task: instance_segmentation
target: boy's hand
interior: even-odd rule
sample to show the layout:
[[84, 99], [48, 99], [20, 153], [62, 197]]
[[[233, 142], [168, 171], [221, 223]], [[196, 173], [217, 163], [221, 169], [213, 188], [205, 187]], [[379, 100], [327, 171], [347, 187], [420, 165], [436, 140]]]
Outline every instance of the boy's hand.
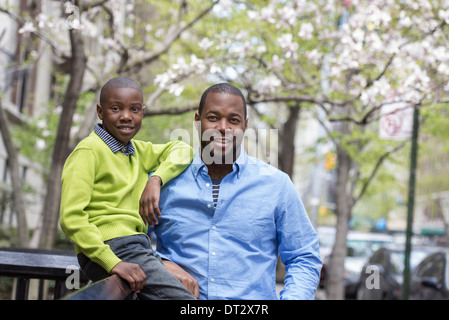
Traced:
[[121, 261], [115, 267], [111, 269], [110, 274], [116, 274], [129, 283], [131, 289], [137, 293], [139, 293], [143, 288], [145, 284], [146, 280], [146, 275], [138, 264], [129, 263]]
[[162, 183], [161, 178], [153, 175], [149, 179], [143, 192], [139, 202], [140, 206], [139, 208], [139, 212], [145, 224], [147, 224], [151, 227], [154, 227], [153, 221], [156, 225], [158, 222], [157, 217], [161, 217], [161, 213], [159, 209], [160, 188]]

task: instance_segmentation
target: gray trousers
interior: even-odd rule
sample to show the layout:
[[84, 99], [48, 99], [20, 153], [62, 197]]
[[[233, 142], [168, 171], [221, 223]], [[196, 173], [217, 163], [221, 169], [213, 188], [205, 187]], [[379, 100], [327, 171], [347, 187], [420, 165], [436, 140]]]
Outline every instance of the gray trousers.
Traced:
[[[111, 249], [121, 260], [125, 262], [138, 264], [142, 269], [146, 275], [146, 284], [139, 294], [137, 294], [138, 298], [144, 300], [159, 300], [163, 299], [172, 300], [196, 300], [195, 296], [186, 289], [184, 287], [181, 282], [168, 272], [163, 265], [160, 257], [154, 255], [149, 237], [143, 234], [116, 238], [104, 242], [109, 245]], [[81, 253], [77, 257], [81, 268], [88, 277], [94, 282], [110, 276], [102, 267], [88, 258], [88, 257]]]

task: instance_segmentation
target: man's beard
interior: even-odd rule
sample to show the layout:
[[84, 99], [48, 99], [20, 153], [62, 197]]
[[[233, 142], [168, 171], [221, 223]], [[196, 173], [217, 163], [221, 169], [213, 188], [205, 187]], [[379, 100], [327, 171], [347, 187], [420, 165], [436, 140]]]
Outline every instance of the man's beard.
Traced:
[[[227, 132], [224, 135], [220, 133], [219, 135], [213, 130], [210, 131], [206, 130], [203, 134], [203, 139], [201, 140], [202, 154], [202, 158], [205, 164], [231, 164], [235, 161], [237, 157], [240, 144], [243, 139], [243, 131], [239, 132], [237, 129], [237, 134]], [[220, 148], [222, 150], [216, 150]]]

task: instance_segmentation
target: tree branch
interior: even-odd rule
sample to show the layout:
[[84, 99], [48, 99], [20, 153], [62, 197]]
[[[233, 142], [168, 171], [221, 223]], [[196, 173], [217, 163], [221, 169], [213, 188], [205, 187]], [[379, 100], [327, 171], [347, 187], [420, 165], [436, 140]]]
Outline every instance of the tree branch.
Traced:
[[143, 67], [151, 63], [159, 58], [163, 54], [167, 52], [174, 42], [176, 40], [181, 36], [181, 34], [190, 28], [204, 16], [212, 10], [214, 6], [219, 2], [215, 0], [212, 5], [198, 14], [193, 20], [188, 23], [183, 27], [173, 32], [166, 37], [167, 40], [164, 43], [163, 47], [150, 53], [144, 58], [140, 60], [133, 63], [132, 65], [126, 66], [120, 71], [130, 73], [135, 73], [139, 71]]
[[[36, 30], [31, 32], [33, 35], [42, 40], [49, 45], [54, 53], [62, 58], [68, 58], [68, 57], [64, 52], [60, 50], [56, 44], [49, 38], [38, 30]], [[23, 19], [17, 16], [12, 12], [5, 8], [1, 7], [0, 8], [0, 12], [2, 12], [6, 14], [20, 26], [24, 25], [26, 21]]]
[[374, 168], [369, 177], [363, 185], [361, 190], [357, 197], [354, 198], [353, 202], [354, 204], [361, 199], [361, 198], [366, 191], [381, 165], [388, 156], [404, 147], [408, 141], [404, 141], [390, 151], [386, 152], [386, 153], [379, 157]]
[[13, 188], [12, 199], [13, 197], [14, 209], [17, 217], [18, 227], [18, 242], [20, 246], [27, 247], [29, 240], [26, 213], [25, 203], [20, 175], [20, 169], [18, 157], [19, 157], [18, 151], [15, 147], [13, 141], [9, 127], [9, 122], [7, 118], [7, 114], [2, 105], [2, 100], [0, 96], [0, 131], [8, 156], [8, 160], [7, 164], [9, 168], [10, 175]]
[[178, 107], [159, 109], [161, 108], [152, 110], [146, 109], [146, 112], [144, 113], [144, 117], [154, 116], [161, 115], [176, 115], [183, 114], [189, 112], [197, 110], [197, 106], [186, 106], [184, 107]]

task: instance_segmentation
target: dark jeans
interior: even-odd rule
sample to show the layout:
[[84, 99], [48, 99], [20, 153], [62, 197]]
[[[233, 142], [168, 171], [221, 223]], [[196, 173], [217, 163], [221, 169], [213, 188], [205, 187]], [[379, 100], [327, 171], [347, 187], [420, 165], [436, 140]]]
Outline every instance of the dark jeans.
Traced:
[[[122, 237], [109, 240], [105, 242], [120, 259], [125, 262], [138, 264], [142, 269], [146, 275], [146, 284], [142, 291], [137, 295], [139, 299], [156, 300], [164, 299], [177, 300], [185, 300], [196, 299], [194, 295], [184, 288], [180, 281], [178, 280], [166, 270], [160, 258], [155, 256], [151, 247], [150, 239], [144, 234]], [[102, 267], [89, 259], [81, 252], [78, 256], [78, 260], [81, 268], [92, 281], [97, 281], [110, 276]]]

